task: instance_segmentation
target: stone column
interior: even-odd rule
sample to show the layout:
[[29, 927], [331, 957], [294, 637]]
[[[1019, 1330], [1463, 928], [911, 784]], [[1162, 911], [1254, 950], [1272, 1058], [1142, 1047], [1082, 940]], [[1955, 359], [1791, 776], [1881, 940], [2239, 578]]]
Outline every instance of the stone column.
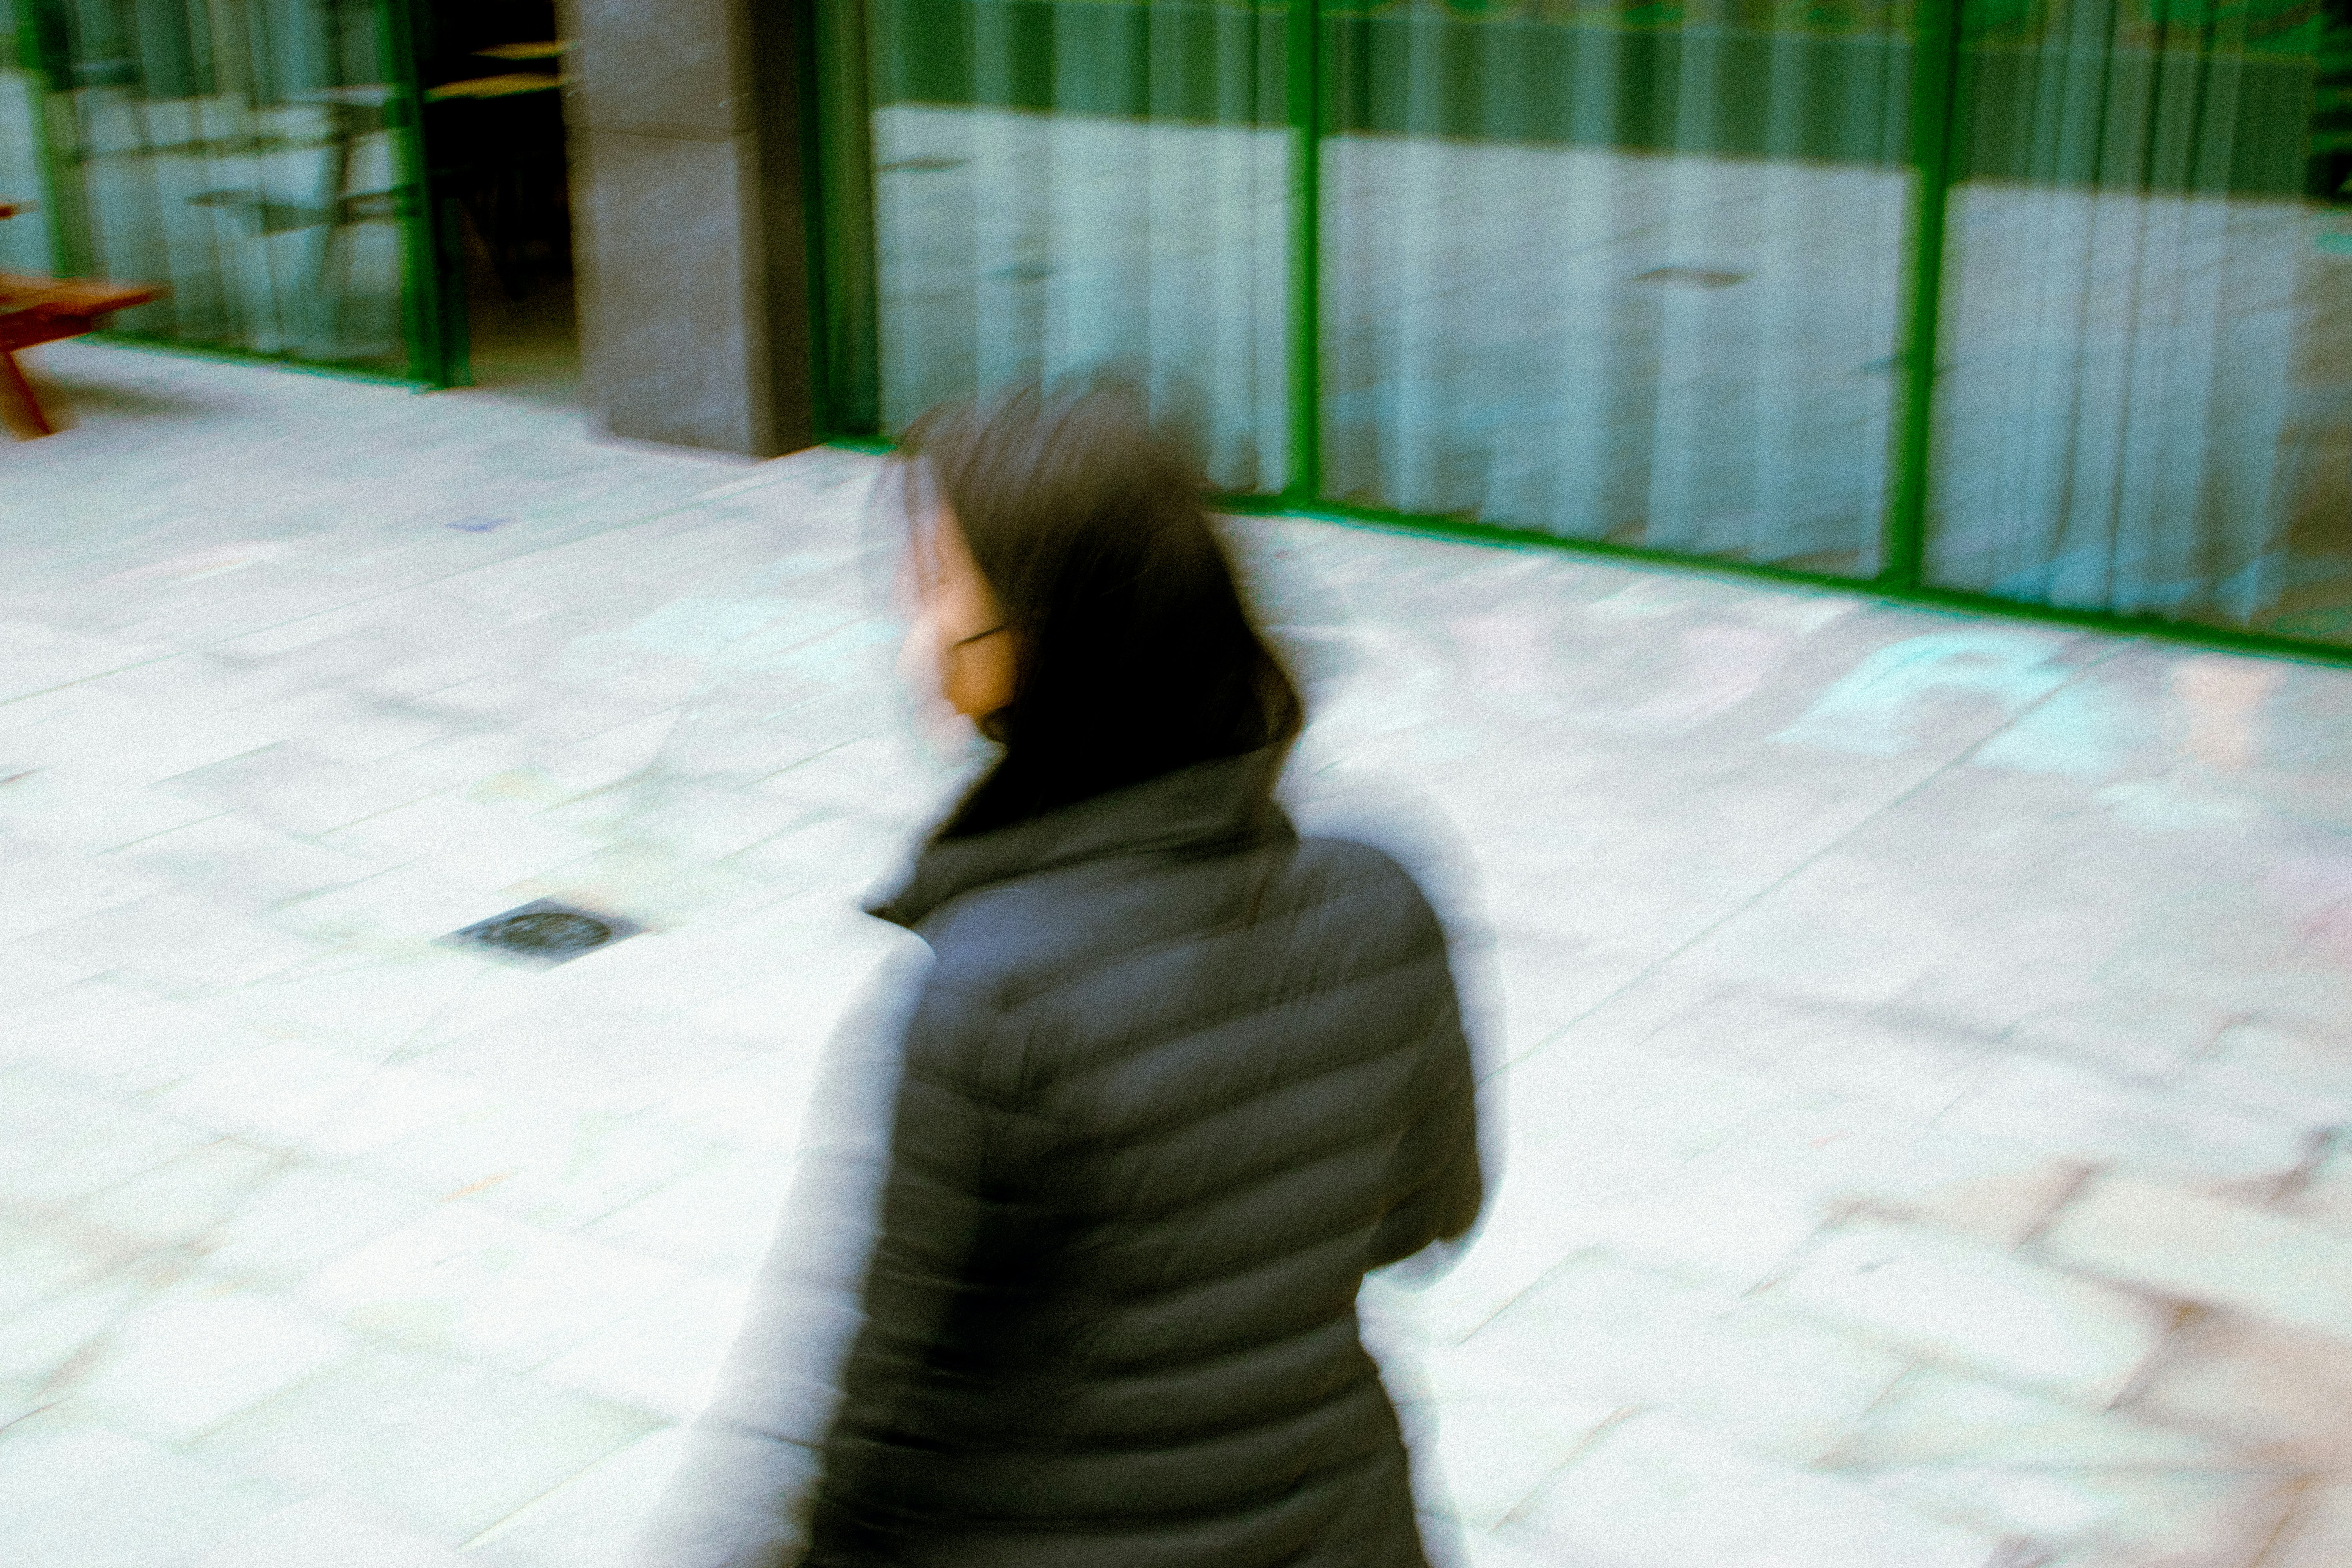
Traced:
[[569, 126], [584, 395], [595, 420], [610, 436], [763, 457], [802, 448], [816, 440], [810, 353], [809, 272], [798, 55], [807, 0], [565, 0]]

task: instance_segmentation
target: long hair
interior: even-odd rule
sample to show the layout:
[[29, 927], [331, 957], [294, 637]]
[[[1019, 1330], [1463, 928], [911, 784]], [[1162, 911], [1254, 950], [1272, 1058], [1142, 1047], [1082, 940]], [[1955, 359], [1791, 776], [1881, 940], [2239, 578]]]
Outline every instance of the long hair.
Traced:
[[1186, 443], [1153, 430], [1143, 394], [1125, 379], [1098, 374], [1070, 384], [1022, 381], [984, 399], [944, 405], [922, 416], [902, 438], [896, 460], [910, 522], [925, 527], [943, 505], [963, 536], [1016, 641], [1013, 700], [981, 726], [1003, 752], [938, 831], [942, 838], [976, 835], [1196, 763], [1289, 743], [1301, 730], [1305, 709], [1297, 689], [1255, 626], [1205, 507], [1206, 486]]

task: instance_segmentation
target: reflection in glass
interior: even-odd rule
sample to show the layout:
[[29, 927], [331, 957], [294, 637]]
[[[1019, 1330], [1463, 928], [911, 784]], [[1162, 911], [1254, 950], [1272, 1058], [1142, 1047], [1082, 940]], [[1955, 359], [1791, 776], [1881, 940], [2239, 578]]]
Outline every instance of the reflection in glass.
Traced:
[[0, 202], [19, 207], [19, 216], [0, 221], [0, 272], [44, 275], [50, 271], [51, 258], [46, 212], [40, 206], [46, 184], [38, 153], [37, 77], [17, 55], [17, 26], [13, 0], [0, 0]]
[[60, 223], [78, 273], [170, 286], [167, 299], [113, 319], [112, 328], [195, 345], [405, 373], [409, 359], [402, 331], [403, 216], [409, 205], [401, 182], [379, 0], [179, 0], [131, 6], [107, 0], [41, 0], [53, 84], [68, 100], [50, 121], [71, 138], [58, 153]]
[[879, 318], [880, 424], [897, 430], [931, 403], [1024, 375], [1125, 360], [1173, 407], [1201, 416], [1213, 479], [1232, 490], [1280, 489], [1285, 472], [1285, 268], [1291, 144], [1284, 127], [1281, 12], [1155, 0], [877, 0], [872, 13], [872, 159]]
[[1323, 163], [1324, 489], [1336, 498], [1407, 511], [1451, 514], [1650, 547], [1861, 574], [1874, 572], [1888, 491], [1908, 200], [1909, 9], [1872, 0], [1803, 5], [1746, 0], [1631, 5], [1565, 0], [1490, 5], [1411, 1], [1326, 20], [1338, 97]]
[[2115, 610], [2352, 640], [2352, 212], [2346, 204], [2352, 42], [2345, 0], [2013, 0], [1969, 10], [1949, 234], [1928, 565], [1932, 582], [2035, 603]]

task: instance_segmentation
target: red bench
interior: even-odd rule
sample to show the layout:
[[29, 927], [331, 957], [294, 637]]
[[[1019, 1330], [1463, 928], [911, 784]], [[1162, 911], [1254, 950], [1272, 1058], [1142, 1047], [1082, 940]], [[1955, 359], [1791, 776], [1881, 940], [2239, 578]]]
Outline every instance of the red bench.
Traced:
[[[80, 279], [59, 279], [0, 273], [0, 421], [13, 426], [26, 438], [51, 434], [54, 429], [15, 358], [17, 350], [87, 333], [106, 315], [158, 299], [167, 290], [159, 286], [125, 284]], [[19, 205], [0, 201], [0, 218], [12, 216], [23, 209]]]

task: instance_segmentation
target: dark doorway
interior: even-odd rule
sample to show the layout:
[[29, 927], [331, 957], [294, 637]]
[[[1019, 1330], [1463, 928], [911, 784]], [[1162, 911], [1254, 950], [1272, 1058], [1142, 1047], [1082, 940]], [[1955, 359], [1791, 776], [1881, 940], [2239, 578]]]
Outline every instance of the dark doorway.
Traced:
[[425, 151], [431, 173], [453, 363], [467, 366], [469, 384], [568, 402], [577, 400], [579, 363], [562, 82], [562, 42], [553, 0], [432, 0], [417, 11], [419, 79], [425, 100]]

